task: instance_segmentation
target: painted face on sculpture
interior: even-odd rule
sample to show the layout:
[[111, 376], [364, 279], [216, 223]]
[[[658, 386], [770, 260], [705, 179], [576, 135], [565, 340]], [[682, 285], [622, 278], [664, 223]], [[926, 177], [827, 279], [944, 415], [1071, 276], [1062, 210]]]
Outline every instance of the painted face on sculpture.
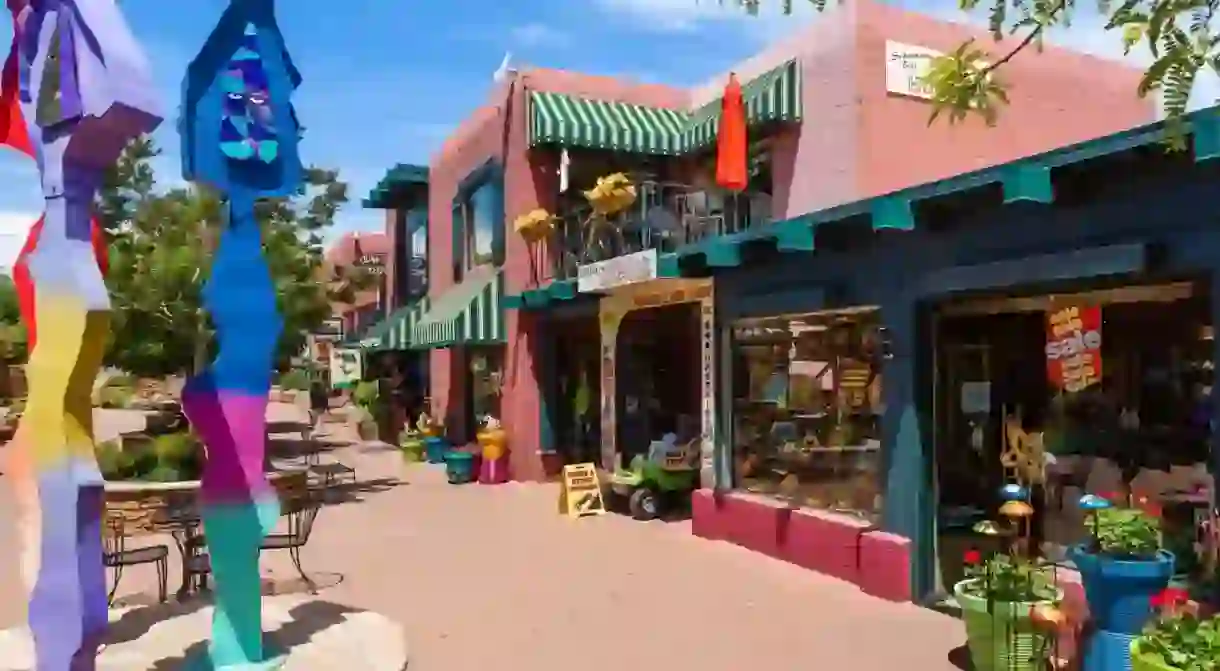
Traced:
[[246, 29], [242, 44], [230, 59], [219, 80], [224, 97], [221, 121], [220, 148], [224, 155], [234, 161], [272, 163], [278, 158], [280, 149], [275, 117], [270, 100], [268, 79], [254, 31], [252, 27]]

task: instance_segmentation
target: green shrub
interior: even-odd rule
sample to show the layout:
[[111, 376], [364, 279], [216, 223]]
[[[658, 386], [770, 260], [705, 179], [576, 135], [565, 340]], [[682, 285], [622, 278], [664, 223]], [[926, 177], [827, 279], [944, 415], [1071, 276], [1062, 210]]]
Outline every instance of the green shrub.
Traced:
[[179, 432], [157, 436], [152, 443], [151, 449], [155, 456], [156, 465], [154, 469], [169, 469], [174, 471], [179, 475], [179, 479], [196, 480], [203, 464], [203, 445], [191, 432]]
[[130, 388], [119, 386], [106, 386], [98, 391], [98, 403], [101, 408], [111, 408], [124, 409], [130, 407], [134, 396], [134, 391]]
[[118, 480], [132, 479], [135, 474], [135, 458], [124, 451], [118, 441], [113, 440], [100, 443], [95, 447], [95, 453], [100, 471], [104, 479], [113, 481]]
[[137, 384], [137, 378], [128, 374], [117, 374], [106, 379], [103, 387], [116, 387], [125, 388], [133, 391]]
[[309, 372], [301, 369], [292, 369], [281, 375], [278, 381], [278, 385], [281, 389], [288, 390], [298, 390], [302, 391], [310, 389], [311, 383], [311, 378]]

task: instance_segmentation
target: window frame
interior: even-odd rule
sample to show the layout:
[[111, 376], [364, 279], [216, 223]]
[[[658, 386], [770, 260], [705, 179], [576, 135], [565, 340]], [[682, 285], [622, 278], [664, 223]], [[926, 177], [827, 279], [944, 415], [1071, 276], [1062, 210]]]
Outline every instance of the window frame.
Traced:
[[[451, 207], [452, 237], [452, 267], [454, 282], [461, 282], [468, 272], [483, 265], [502, 266], [505, 258], [505, 183], [503, 167], [497, 158], [492, 158], [468, 174], [458, 185]], [[490, 189], [491, 251], [492, 259], [490, 264], [472, 264], [474, 238], [471, 225], [473, 221], [473, 196], [485, 187]]]

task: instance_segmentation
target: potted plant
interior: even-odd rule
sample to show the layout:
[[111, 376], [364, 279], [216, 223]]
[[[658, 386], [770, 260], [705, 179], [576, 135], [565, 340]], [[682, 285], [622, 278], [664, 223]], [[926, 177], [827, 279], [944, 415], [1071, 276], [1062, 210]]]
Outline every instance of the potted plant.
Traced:
[[1159, 617], [1147, 626], [1139, 636], [1132, 641], [1129, 648], [1132, 671], [1214, 671], [1220, 667], [1220, 616], [1204, 619], [1187, 607], [1187, 595], [1183, 590], [1167, 589], [1151, 598], [1149, 607], [1159, 610]]
[[423, 435], [418, 431], [412, 428], [408, 420], [399, 436], [399, 444], [404, 460], [409, 463], [414, 463], [423, 461], [424, 455], [424, 446]]
[[555, 225], [555, 217], [545, 209], [539, 208], [518, 216], [514, 221], [514, 230], [528, 243], [533, 244], [545, 239], [553, 232]]
[[[1151, 598], [1166, 588], [1174, 571], [1174, 555], [1163, 548], [1160, 521], [1153, 510], [1131, 506], [1129, 497], [1119, 500], [1120, 506], [1105, 497], [1087, 494], [1080, 498], [1079, 507], [1089, 516], [1090, 540], [1069, 550], [1069, 555], [1081, 576], [1087, 603], [1097, 634], [1090, 638], [1084, 657], [1097, 656], [1113, 661], [1114, 668], [1129, 668], [1129, 637], [1139, 633], [1152, 615]], [[1103, 668], [1111, 668], [1108, 660]]]
[[1015, 537], [1028, 535], [1028, 522], [1033, 510], [1028, 501], [1028, 491], [1022, 486], [1008, 485], [1000, 491], [1006, 501], [999, 512], [1006, 520], [1001, 524], [988, 520], [975, 525], [976, 532], [991, 536], [1008, 536], [1008, 550], [984, 559], [977, 550], [968, 551], [964, 559], [966, 577], [954, 586], [954, 593], [966, 626], [968, 646], [975, 671], [1043, 671], [1052, 649], [1053, 634], [1038, 622], [1048, 618], [1047, 613], [1056, 611], [1063, 595], [1048, 568], [1023, 554], [1028, 544]]

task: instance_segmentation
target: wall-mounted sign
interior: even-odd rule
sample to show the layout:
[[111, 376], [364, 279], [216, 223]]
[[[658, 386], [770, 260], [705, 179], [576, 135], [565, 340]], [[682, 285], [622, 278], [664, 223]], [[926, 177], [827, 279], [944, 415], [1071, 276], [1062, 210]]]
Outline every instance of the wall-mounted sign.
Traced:
[[[887, 41], [885, 58], [886, 88], [887, 93], [928, 100], [933, 99], [933, 91], [924, 81], [924, 77], [929, 73], [933, 60], [946, 54], [930, 48], [891, 41]], [[986, 63], [976, 62], [975, 66], [984, 67]]]
[[366, 255], [360, 257], [355, 264], [360, 267], [366, 272], [376, 275], [384, 274], [385, 270], [384, 266], [385, 264], [383, 258], [378, 255]]
[[353, 386], [362, 379], [362, 355], [361, 350], [333, 348], [330, 353], [329, 369], [331, 386], [337, 388]]
[[1048, 377], [1051, 383], [1069, 393], [1073, 393], [1100, 382], [1102, 375], [1102, 359], [1101, 355], [1102, 335], [1101, 307], [1097, 306], [1069, 306], [1047, 312], [1047, 341], [1045, 349]]
[[578, 292], [596, 292], [636, 283], [657, 279], [657, 250], [646, 250], [578, 267]]

